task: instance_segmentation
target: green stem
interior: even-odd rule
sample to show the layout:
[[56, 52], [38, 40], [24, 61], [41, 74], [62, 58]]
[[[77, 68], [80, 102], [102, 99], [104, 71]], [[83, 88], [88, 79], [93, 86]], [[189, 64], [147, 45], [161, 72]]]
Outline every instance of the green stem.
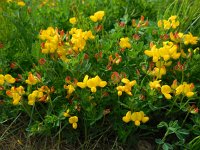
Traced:
[[177, 96], [174, 100], [172, 105], [170, 109], [167, 113], [166, 115], [170, 115], [169, 114], [172, 110], [176, 102], [177, 98]]
[[184, 119], [181, 126], [182, 128], [183, 126], [185, 123], [185, 122], [187, 119], [190, 113], [190, 111], [188, 111], [185, 118]]
[[[162, 139], [162, 143], [164, 143], [167, 136], [168, 136], [169, 132], [168, 128], [163, 138]], [[160, 150], [161, 146], [161, 144], [160, 144], [157, 149], [158, 150]]]

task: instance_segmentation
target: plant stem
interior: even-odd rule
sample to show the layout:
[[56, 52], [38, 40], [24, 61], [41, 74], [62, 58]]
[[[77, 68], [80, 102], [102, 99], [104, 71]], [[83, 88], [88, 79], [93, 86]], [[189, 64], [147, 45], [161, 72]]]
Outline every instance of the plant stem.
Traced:
[[[163, 144], [165, 140], [168, 135], [169, 131], [168, 128], [163, 138], [162, 137], [162, 142]], [[157, 149], [158, 150], [160, 150], [161, 144], [160, 144]]]
[[188, 111], [185, 118], [182, 123], [181, 127], [183, 127], [184, 124], [190, 113], [190, 111]]

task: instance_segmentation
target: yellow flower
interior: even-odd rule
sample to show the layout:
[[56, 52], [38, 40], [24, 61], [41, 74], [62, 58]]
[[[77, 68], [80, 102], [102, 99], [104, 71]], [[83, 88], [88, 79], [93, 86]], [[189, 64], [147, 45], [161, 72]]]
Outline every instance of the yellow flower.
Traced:
[[177, 16], [172, 16], [167, 20], [159, 20], [157, 24], [159, 28], [160, 28], [164, 27], [165, 30], [168, 30], [172, 27], [174, 29], [178, 27], [180, 23], [181, 22], [177, 21], [176, 22]]
[[13, 105], [18, 105], [20, 100], [21, 100], [21, 96], [17, 93], [13, 93], [12, 95], [13, 99]]
[[138, 126], [139, 126], [141, 121], [144, 123], [146, 123], [149, 119], [149, 117], [146, 117], [143, 111], [139, 111], [141, 112], [133, 112], [131, 116], [131, 120], [134, 121], [135, 125]]
[[90, 19], [94, 22], [97, 22], [97, 17], [96, 17], [92, 15], [91, 17], [90, 15]]
[[36, 100], [36, 96], [32, 93], [33, 94], [29, 94], [28, 97], [28, 105], [34, 105]]
[[66, 117], [70, 117], [69, 111], [71, 110], [67, 109], [66, 113], [65, 111], [63, 115]]
[[122, 92], [126, 92], [128, 95], [132, 96], [131, 89], [132, 91], [132, 85], [133, 87], [136, 83], [136, 80], [130, 81], [128, 79], [124, 78], [120, 81], [126, 84], [123, 86], [117, 86], [116, 88], [118, 91], [118, 96], [121, 96], [122, 94]]
[[11, 84], [14, 83], [15, 83], [16, 79], [15, 81], [15, 77], [14, 79], [11, 75], [7, 74], [4, 76], [5, 81]]
[[172, 89], [176, 89], [177, 87], [177, 80], [174, 80], [171, 86]]
[[22, 99], [22, 95], [25, 94], [24, 88], [21, 86], [17, 87], [18, 88], [14, 87], [11, 87], [11, 90], [7, 90], [6, 93], [10, 98], [13, 98], [13, 105], [18, 105], [21, 99]]
[[156, 45], [153, 45], [151, 49], [152, 50], [146, 50], [144, 51], [145, 55], [150, 56], [148, 57], [153, 57], [153, 62], [157, 62], [159, 60], [160, 56], [159, 48], [158, 50], [156, 47]]
[[180, 33], [174, 33], [174, 35], [171, 31], [170, 34], [170, 39], [175, 42], [178, 43], [182, 41], [183, 33], [179, 32]]
[[171, 93], [171, 89], [170, 86], [166, 85], [164, 85], [161, 87], [161, 91], [163, 95], [164, 95], [166, 99], [171, 99], [173, 97], [168, 93]]
[[163, 20], [164, 28], [166, 30], [170, 29], [171, 25], [169, 21], [167, 20]]
[[163, 66], [159, 68], [157, 67], [154, 68], [154, 69], [150, 74], [157, 77], [159, 79], [161, 79], [163, 75], [164, 75], [166, 74], [166, 70], [165, 66]]
[[185, 45], [192, 44], [192, 45], [197, 44], [198, 39], [199, 38], [194, 36], [190, 33], [183, 35], [184, 43]]
[[17, 4], [22, 7], [26, 5], [23, 1], [19, 1]]
[[156, 81], [154, 81], [149, 83], [150, 88], [152, 89], [156, 89], [161, 87], [160, 82], [162, 81], [160, 80]]
[[64, 85], [64, 88], [68, 90], [67, 93], [68, 94], [70, 95], [71, 94], [75, 91], [75, 89], [73, 85], [66, 85], [68, 86]]
[[118, 96], [121, 96], [123, 91], [124, 91], [124, 86], [119, 86], [115, 88], [118, 90]]
[[107, 84], [107, 82], [106, 81], [102, 81], [98, 75], [96, 76], [94, 77], [96, 78], [94, 78], [96, 82], [97, 86], [102, 87], [102, 88], [106, 86]]
[[194, 92], [192, 92], [194, 88], [194, 84], [193, 83], [187, 84], [186, 82], [182, 82], [184, 83], [180, 85], [176, 88], [176, 93], [174, 94], [178, 95], [183, 94], [189, 98], [193, 96], [194, 94]]
[[87, 87], [91, 88], [91, 92], [94, 92], [92, 93], [96, 92], [97, 80], [94, 78], [92, 78], [88, 80], [87, 83]]
[[131, 48], [131, 44], [129, 42], [129, 38], [127, 37], [123, 38], [121, 38], [119, 44], [121, 48]]
[[195, 93], [191, 91], [194, 89], [194, 84], [193, 83], [189, 84], [188, 84], [185, 82], [183, 83], [184, 87], [183, 92], [188, 98], [193, 96], [194, 94]]
[[31, 94], [28, 95], [28, 104], [30, 105], [34, 105], [37, 99], [41, 100], [40, 99], [44, 96], [44, 93], [43, 92], [38, 90], [34, 90]]
[[69, 123], [73, 125], [72, 126], [75, 130], [77, 127], [78, 117], [77, 116], [73, 116], [69, 118]]
[[86, 76], [84, 77], [83, 82], [77, 82], [77, 86], [79, 86], [81, 88], [86, 88], [88, 79], [90, 77], [88, 75], [84, 75]]
[[30, 72], [29, 71], [29, 75], [27, 80], [26, 81], [27, 84], [33, 85], [37, 84], [39, 80], [37, 80], [39, 79], [35, 76]]
[[4, 80], [4, 75], [0, 74], [0, 85], [3, 85], [5, 81]]
[[73, 18], [71, 18], [70, 17], [69, 22], [74, 25], [75, 23], [76, 25], [77, 20], [74, 16]]
[[124, 117], [121, 119], [126, 123], [127, 123], [131, 121], [131, 111], [128, 111]]
[[159, 28], [161, 28], [163, 24], [162, 21], [163, 20], [159, 20], [157, 24]]
[[99, 11], [95, 13], [93, 14], [95, 15], [90, 16], [90, 19], [94, 22], [96, 22], [102, 20], [105, 14], [105, 12], [103, 11]]
[[95, 93], [96, 91], [96, 87], [99, 87], [97, 86], [101, 87], [105, 87], [107, 84], [107, 82], [106, 81], [102, 81], [98, 75], [93, 78], [88, 79], [89, 77], [87, 74], [84, 78], [83, 82], [78, 82], [77, 85], [78, 86], [82, 88], [85, 88], [86, 86], [90, 88], [91, 90], [91, 92]]

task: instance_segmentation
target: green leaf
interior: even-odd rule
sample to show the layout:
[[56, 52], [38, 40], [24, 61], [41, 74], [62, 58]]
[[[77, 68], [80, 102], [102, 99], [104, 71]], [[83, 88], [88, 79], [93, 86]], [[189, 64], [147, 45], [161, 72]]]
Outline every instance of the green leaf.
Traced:
[[189, 133], [189, 131], [185, 129], [182, 129], [178, 130], [178, 133], [186, 135], [190, 134]]
[[167, 123], [162, 121], [163, 122], [160, 122], [157, 126], [157, 128], [168, 127], [168, 124]]
[[162, 146], [163, 150], [168, 150], [173, 149], [172, 145], [168, 143], [164, 143]]
[[160, 145], [164, 143], [161, 139], [155, 139], [155, 142]]

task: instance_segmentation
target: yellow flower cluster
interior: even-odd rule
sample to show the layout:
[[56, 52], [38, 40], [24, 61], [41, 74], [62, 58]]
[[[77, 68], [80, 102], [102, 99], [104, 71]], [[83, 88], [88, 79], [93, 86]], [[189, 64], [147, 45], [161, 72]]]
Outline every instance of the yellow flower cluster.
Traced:
[[39, 90], [35, 90], [30, 94], [28, 96], [28, 104], [30, 105], [34, 105], [36, 101], [36, 100], [42, 102], [47, 102], [50, 98], [50, 90], [47, 86], [43, 86], [40, 88], [37, 89]]
[[123, 38], [121, 38], [119, 43], [120, 47], [125, 49], [126, 48], [131, 48], [131, 43], [130, 45], [129, 38], [127, 37]]
[[25, 82], [30, 85], [34, 85], [38, 83], [39, 81], [39, 79], [30, 72], [29, 73], [28, 78]]
[[42, 53], [48, 54], [49, 53], [55, 53], [58, 48], [58, 45], [60, 41], [61, 43], [61, 39], [59, 37], [58, 30], [53, 28], [54, 27], [48, 27], [47, 30], [42, 30], [40, 33], [39, 38], [42, 40], [46, 40], [43, 46], [42, 47]]
[[72, 48], [77, 54], [80, 50], [80, 53], [84, 48], [86, 44], [86, 41], [89, 39], [93, 39], [95, 38], [91, 31], [90, 30], [88, 31], [83, 32], [82, 29], [72, 28], [69, 32], [70, 35], [72, 35], [71, 42], [73, 44]]
[[178, 33], [174, 33], [170, 32], [170, 39], [175, 42], [178, 43], [184, 43], [186, 45], [190, 44], [194, 45], [197, 44], [198, 40], [198, 37], [193, 36], [190, 32], [188, 34], [184, 34], [180, 32]]
[[184, 43], [186, 45], [190, 44], [194, 45], [197, 44], [198, 38], [199, 37], [195, 37], [190, 33], [183, 35]]
[[103, 11], [97, 11], [99, 12], [95, 12], [94, 15], [91, 15], [90, 18], [93, 22], [101, 21], [103, 18], [105, 14], [105, 12]]
[[176, 29], [179, 25], [180, 24], [179, 21], [176, 21], [177, 17], [178, 16], [172, 16], [167, 20], [159, 20], [158, 23], [158, 27], [163, 28], [166, 30], [169, 30], [171, 28]]
[[121, 119], [126, 123], [127, 123], [131, 121], [133, 121], [136, 126], [140, 126], [141, 122], [144, 123], [146, 123], [149, 119], [149, 117], [145, 116], [144, 112], [143, 111], [137, 112], [130, 113], [132, 112], [130, 111], [128, 111], [124, 117]]
[[81, 88], [86, 88], [87, 87], [91, 89], [91, 92], [95, 93], [97, 89], [95, 88], [98, 87], [102, 87], [102, 88], [106, 86], [107, 84], [107, 82], [106, 81], [102, 81], [98, 75], [93, 78], [90, 78], [90, 80], [88, 75], [86, 75], [83, 80], [83, 82], [78, 82], [77, 85], [78, 86]]
[[182, 94], [188, 97], [188, 98], [193, 96], [194, 94], [194, 92], [192, 92], [194, 88], [194, 84], [192, 83], [188, 84], [185, 82], [182, 83], [184, 84], [179, 84], [181, 85], [177, 86], [175, 90], [176, 90], [175, 95], [179, 95]]
[[15, 83], [16, 79], [15, 81], [15, 77], [14, 79], [10, 74], [6, 74], [5, 76], [2, 74], [0, 74], [0, 85], [2, 85], [6, 82], [10, 84], [11, 84]]
[[159, 48], [156, 47], [156, 45], [153, 45], [150, 50], [145, 50], [144, 52], [147, 56], [152, 57], [153, 62], [157, 63], [156, 64], [156, 66], [150, 74], [157, 77], [158, 79], [162, 78], [162, 76], [166, 74], [166, 66], [170, 66], [172, 62], [173, 61], [169, 61], [172, 59], [176, 60], [177, 59], [181, 56], [182, 52], [177, 52], [179, 47], [172, 42], [166, 41], [167, 42], [163, 42], [163, 47]]
[[165, 97], [167, 99], [171, 99], [172, 97], [173, 96], [169, 93], [172, 93], [177, 96], [178, 95], [182, 94], [188, 97], [188, 98], [193, 96], [194, 94], [193, 90], [194, 88], [194, 84], [192, 83], [188, 84], [185, 82], [184, 81], [182, 85], [181, 83], [178, 87], [177, 82], [177, 80], [174, 80], [172, 85], [171, 86], [167, 85], [163, 85], [161, 86], [160, 84], [161, 80], [157, 81], [154, 81], [149, 83], [150, 88], [153, 89], [157, 89], [161, 88], [161, 92]]
[[116, 88], [118, 91], [118, 96], [121, 96], [122, 94], [122, 92], [126, 92], [128, 95], [132, 96], [132, 95], [131, 91], [133, 86], [136, 84], [136, 80], [131, 81], [126, 78], [124, 78], [120, 81], [126, 85], [122, 86], [121, 85], [116, 87]]
[[151, 49], [152, 50], [145, 50], [144, 52], [147, 56], [152, 57], [153, 57], [153, 62], [159, 62], [157, 61], [162, 60], [166, 61], [170, 60], [170, 58], [174, 59], [178, 59], [180, 56], [182, 54], [177, 52], [178, 48], [177, 45], [173, 44], [173, 42], [165, 41], [167, 42], [163, 42], [163, 47], [159, 48], [156, 47], [156, 45], [153, 45]]
[[69, 123], [73, 125], [71, 126], [75, 129], [77, 129], [77, 127], [78, 117], [76, 116], [71, 116], [69, 113], [70, 110], [68, 108], [67, 111], [62, 114], [66, 117], [69, 117]]
[[41, 40], [45, 40], [45, 41], [42, 45], [42, 53], [46, 54], [50, 53], [51, 54], [56, 54], [62, 61], [67, 62], [70, 60], [67, 57], [67, 55], [71, 54], [70, 49], [71, 48], [67, 48], [66, 50], [63, 40], [62, 42], [62, 37], [64, 35], [64, 32], [60, 32], [62, 33], [62, 35], [58, 33], [58, 29], [54, 29], [53, 27], [48, 27], [47, 30], [42, 30], [40, 33], [39, 37]]
[[25, 94], [24, 88], [21, 86], [17, 87], [11, 87], [11, 90], [7, 90], [6, 93], [10, 98], [13, 98], [13, 105], [18, 105], [21, 99], [23, 94]]

